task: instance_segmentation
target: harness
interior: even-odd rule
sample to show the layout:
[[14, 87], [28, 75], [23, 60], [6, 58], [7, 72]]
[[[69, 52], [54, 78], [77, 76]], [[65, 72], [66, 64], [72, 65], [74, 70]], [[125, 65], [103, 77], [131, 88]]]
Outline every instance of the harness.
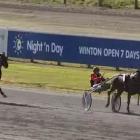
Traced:
[[130, 80], [130, 75], [128, 74], [123, 74], [119, 75], [122, 76], [122, 80], [124, 89], [127, 90], [127, 83], [129, 78]]
[[126, 74], [122, 74], [123, 78], [122, 76], [123, 80], [124, 83], [126, 80]]
[[129, 74], [121, 74], [123, 82], [127, 82], [126, 81], [128, 78], [130, 79], [133, 79], [136, 75], [136, 73], [133, 73]]

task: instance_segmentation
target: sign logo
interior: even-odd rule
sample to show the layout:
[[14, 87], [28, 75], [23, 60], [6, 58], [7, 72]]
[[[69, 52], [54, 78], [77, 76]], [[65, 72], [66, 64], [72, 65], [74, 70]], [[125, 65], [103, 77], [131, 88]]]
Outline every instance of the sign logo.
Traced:
[[20, 55], [22, 53], [23, 47], [23, 42], [24, 44], [22, 36], [18, 35], [16, 37], [15, 35], [14, 43], [14, 47], [13, 45], [14, 51], [17, 55]]

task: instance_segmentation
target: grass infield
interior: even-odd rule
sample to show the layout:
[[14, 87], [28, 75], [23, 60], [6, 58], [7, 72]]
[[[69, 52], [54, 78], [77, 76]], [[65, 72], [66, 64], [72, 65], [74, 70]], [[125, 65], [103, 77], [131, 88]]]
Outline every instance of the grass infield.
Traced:
[[[103, 1], [102, 4], [104, 7], [115, 8], [123, 8], [130, 7], [134, 7], [134, 0], [101, 0]], [[99, 1], [100, 0], [66, 0], [66, 1], [68, 5], [87, 6], [91, 7], [93, 6], [97, 6]], [[29, 3], [40, 4], [44, 4], [49, 5], [47, 4], [54, 5], [59, 5], [64, 3], [64, 0], [16, 0], [24, 3]]]
[[[7, 84], [14, 84], [22, 86], [31, 87], [48, 88], [59, 89], [70, 90], [79, 91], [87, 89], [89, 89], [90, 85], [89, 83], [90, 77], [91, 72], [92, 74], [92, 69], [87, 68], [78, 66], [72, 66], [66, 65], [68, 66], [47, 65], [42, 64], [26, 63], [20, 62], [10, 61], [9, 68], [7, 69], [3, 69], [2, 83]], [[111, 77], [119, 73], [129, 72], [127, 68], [127, 70], [116, 71], [115, 68], [101, 67], [100, 66], [101, 71], [104, 75], [104, 77]]]

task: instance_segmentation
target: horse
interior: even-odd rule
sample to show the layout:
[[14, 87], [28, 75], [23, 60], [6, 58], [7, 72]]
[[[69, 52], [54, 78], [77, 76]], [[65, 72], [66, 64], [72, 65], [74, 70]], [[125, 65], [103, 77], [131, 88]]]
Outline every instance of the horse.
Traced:
[[[0, 81], [2, 77], [2, 67], [7, 68], [8, 68], [8, 57], [4, 54], [6, 53], [1, 53], [0, 56]], [[0, 92], [3, 97], [6, 98], [7, 97], [4, 92], [3, 92], [1, 88], [0, 87]]]
[[108, 107], [110, 104], [110, 96], [112, 92], [116, 90], [117, 91], [115, 99], [116, 101], [118, 97], [122, 95], [121, 94], [125, 91], [127, 94], [127, 110], [129, 114], [130, 112], [130, 100], [132, 95], [138, 94], [138, 100], [137, 104], [139, 105], [140, 91], [140, 70], [137, 70], [135, 73], [131, 74], [122, 74], [121, 76], [121, 74], [117, 76], [113, 79], [111, 83], [111, 87], [109, 91], [108, 90], [108, 95], [106, 107]]

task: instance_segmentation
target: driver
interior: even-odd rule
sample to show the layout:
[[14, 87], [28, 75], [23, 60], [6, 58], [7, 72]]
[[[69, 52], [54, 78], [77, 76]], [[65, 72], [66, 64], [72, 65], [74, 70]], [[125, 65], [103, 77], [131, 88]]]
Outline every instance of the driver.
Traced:
[[92, 88], [94, 86], [92, 85], [98, 84], [106, 80], [105, 79], [102, 75], [101, 76], [100, 69], [98, 67], [94, 67], [96, 68], [93, 68], [93, 73], [91, 75], [90, 84]]

